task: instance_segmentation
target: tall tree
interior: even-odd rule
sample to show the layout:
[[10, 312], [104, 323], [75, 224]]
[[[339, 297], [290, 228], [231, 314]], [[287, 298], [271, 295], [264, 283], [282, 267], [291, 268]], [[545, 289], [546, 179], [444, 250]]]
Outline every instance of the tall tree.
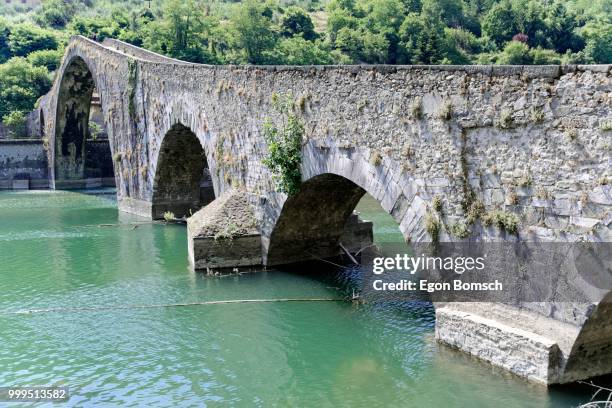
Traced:
[[314, 25], [309, 14], [299, 7], [290, 7], [286, 9], [281, 21], [282, 36], [289, 37], [300, 35], [306, 40], [313, 41], [317, 38], [317, 34], [314, 29]]
[[254, 64], [260, 64], [269, 62], [270, 56], [270, 52], [275, 46], [277, 39], [276, 35], [272, 29], [272, 10], [269, 4], [264, 3], [254, 0], [247, 0], [239, 5], [236, 11], [231, 17], [231, 22], [235, 44], [245, 55], [246, 62]]
[[18, 56], [25, 56], [34, 51], [49, 49], [56, 49], [58, 46], [58, 42], [54, 33], [48, 30], [43, 29], [32, 24], [26, 23], [23, 23], [12, 26], [9, 37], [9, 47], [13, 55]]

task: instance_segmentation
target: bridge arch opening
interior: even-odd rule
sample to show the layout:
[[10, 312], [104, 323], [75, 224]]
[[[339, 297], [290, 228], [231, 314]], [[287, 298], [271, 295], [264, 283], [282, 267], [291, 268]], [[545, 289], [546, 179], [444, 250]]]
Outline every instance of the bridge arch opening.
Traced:
[[595, 307], [585, 323], [582, 327], [578, 336], [574, 342], [563, 373], [565, 381], [573, 381], [608, 374], [612, 365], [612, 291], [609, 291]]
[[[356, 252], [370, 245], [374, 239], [371, 221], [362, 220], [355, 211], [357, 207], [367, 206], [371, 215], [380, 215], [384, 211], [377, 200], [354, 182], [340, 175], [329, 173], [325, 173], [313, 177], [303, 183], [299, 192], [286, 200], [271, 233], [267, 250], [267, 265], [280, 265], [318, 259], [332, 258], [342, 254], [346, 250]], [[404, 239], [395, 220], [385, 213], [385, 223], [384, 230], [392, 233], [398, 244], [405, 245]]]
[[[63, 72], [58, 94], [55, 127], [55, 148], [54, 167], [56, 188], [78, 188], [108, 186], [115, 186], [114, 167], [110, 145], [102, 113], [100, 97], [96, 91], [96, 85], [94, 77], [86, 62], [81, 57], [74, 57], [67, 66]], [[45, 124], [41, 118], [41, 126]]]
[[165, 214], [170, 213], [176, 218], [187, 217], [215, 199], [212, 180], [205, 152], [197, 136], [187, 127], [179, 123], [172, 126], [164, 137], [160, 149], [155, 172], [152, 201], [152, 214], [154, 219], [164, 218]]

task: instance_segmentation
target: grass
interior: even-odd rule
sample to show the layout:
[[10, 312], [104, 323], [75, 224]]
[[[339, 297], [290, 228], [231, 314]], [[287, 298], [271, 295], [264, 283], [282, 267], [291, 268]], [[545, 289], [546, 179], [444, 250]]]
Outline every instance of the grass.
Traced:
[[422, 98], [420, 97], [416, 97], [412, 102], [410, 106], [410, 113], [413, 119], [421, 119], [423, 115], [422, 102]]
[[453, 112], [453, 106], [451, 101], [449, 100], [445, 100], [440, 107], [438, 111], [438, 118], [444, 120], [449, 120], [452, 118]]
[[462, 222], [460, 222], [453, 224], [450, 228], [450, 232], [457, 237], [463, 239], [468, 237], [469, 236], [471, 232], [466, 224]]
[[518, 216], [512, 213], [504, 211], [499, 210], [495, 210], [485, 214], [482, 219], [485, 226], [489, 226], [493, 225], [499, 228], [500, 230], [505, 231], [511, 234], [517, 234], [520, 222]]
[[370, 156], [369, 163], [376, 167], [377, 167], [381, 165], [383, 161], [383, 158], [381, 154], [377, 150], [373, 150]]
[[427, 233], [431, 236], [432, 242], [436, 243], [439, 242], [439, 238], [440, 230], [441, 226], [439, 221], [436, 216], [428, 212], [425, 218], [425, 226]]
[[437, 195], [433, 197], [432, 202], [432, 206], [434, 210], [438, 213], [440, 213], [442, 212], [443, 204], [442, 198], [438, 195]]
[[499, 119], [497, 123], [498, 128], [505, 129], [509, 129], [513, 126], [514, 122], [513, 115], [511, 111], [507, 109], [503, 109], [501, 113]]

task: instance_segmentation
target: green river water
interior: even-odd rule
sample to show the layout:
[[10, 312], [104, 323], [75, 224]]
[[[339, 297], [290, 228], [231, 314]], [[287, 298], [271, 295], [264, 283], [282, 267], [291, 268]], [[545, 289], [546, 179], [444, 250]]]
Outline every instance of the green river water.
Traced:
[[[547, 389], [530, 383], [435, 343], [433, 306], [423, 303], [357, 305], [347, 302], [259, 303], [162, 308], [102, 310], [20, 314], [22, 310], [46, 308], [82, 308], [179, 303], [229, 299], [334, 298], [341, 295], [338, 288], [316, 275], [273, 271], [218, 278], [208, 277], [189, 271], [185, 227], [180, 225], [141, 224], [136, 227], [132, 223], [143, 220], [118, 212], [112, 191], [101, 194], [43, 191], [37, 192], [0, 192], [0, 386], [69, 385], [72, 394], [67, 406], [167, 406], [322, 407], [337, 406], [368, 407], [570, 407], [589, 400], [590, 390], [576, 387]], [[401, 242], [398, 226], [371, 200], [363, 200], [358, 209], [364, 218], [375, 221], [377, 242]]]

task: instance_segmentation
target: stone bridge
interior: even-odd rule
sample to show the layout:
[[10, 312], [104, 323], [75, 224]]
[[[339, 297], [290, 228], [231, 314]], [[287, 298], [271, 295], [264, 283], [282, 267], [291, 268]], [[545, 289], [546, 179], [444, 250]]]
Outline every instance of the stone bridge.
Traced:
[[[611, 188], [612, 96], [609, 66], [206, 66], [170, 59], [109, 38], [101, 44], [76, 36], [68, 45], [51, 92], [40, 103], [50, 166], [50, 184], [55, 188], [72, 188], [84, 185], [84, 158], [92, 93], [97, 89], [112, 152], [119, 210], [160, 219], [166, 213], [188, 218], [190, 257], [196, 268], [270, 266], [339, 254], [339, 240], [360, 244], [372, 237], [368, 224], [351, 215], [358, 201], [367, 191], [396, 221], [407, 242], [452, 241], [510, 241], [571, 242], [575, 241], [612, 242]], [[513, 305], [473, 303], [437, 304], [436, 336], [439, 340], [530, 379], [547, 384], [567, 382], [612, 372], [612, 293], [600, 290], [597, 303], [542, 302]], [[283, 120], [270, 103], [274, 93], [293, 95], [295, 110], [305, 125], [302, 152], [302, 188], [292, 197], [278, 192], [268, 169], [262, 162], [268, 149], [261, 130], [264, 119]]]

